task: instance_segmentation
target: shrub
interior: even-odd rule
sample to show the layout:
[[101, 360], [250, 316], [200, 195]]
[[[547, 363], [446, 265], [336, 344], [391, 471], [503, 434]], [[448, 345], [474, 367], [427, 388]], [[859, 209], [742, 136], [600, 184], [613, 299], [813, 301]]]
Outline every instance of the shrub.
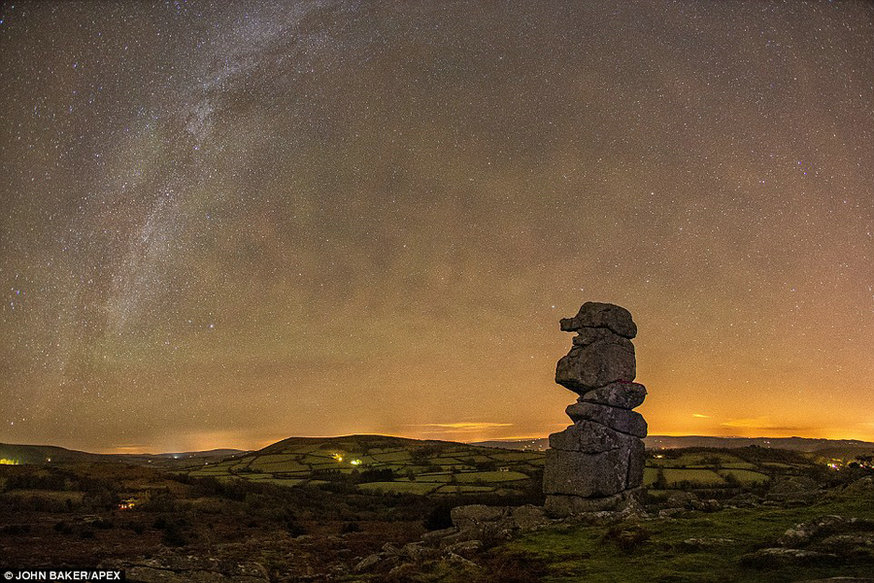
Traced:
[[531, 554], [525, 553], [491, 552], [480, 558], [484, 568], [471, 580], [475, 583], [539, 583], [549, 574], [548, 561]]
[[394, 481], [395, 475], [392, 469], [367, 469], [359, 473], [358, 480], [361, 483], [376, 482], [389, 482]]
[[451, 511], [453, 507], [459, 505], [457, 500], [450, 499], [439, 502], [433, 507], [424, 520], [424, 527], [428, 530], [440, 530], [453, 526], [451, 518]]
[[162, 539], [162, 544], [169, 546], [173, 546], [177, 547], [184, 546], [189, 543], [187, 539], [179, 526], [174, 523], [170, 523], [164, 531]]
[[625, 526], [621, 525], [616, 525], [609, 528], [603, 540], [613, 542], [625, 553], [631, 553], [640, 547], [650, 538], [651, 534], [647, 529], [638, 525]]

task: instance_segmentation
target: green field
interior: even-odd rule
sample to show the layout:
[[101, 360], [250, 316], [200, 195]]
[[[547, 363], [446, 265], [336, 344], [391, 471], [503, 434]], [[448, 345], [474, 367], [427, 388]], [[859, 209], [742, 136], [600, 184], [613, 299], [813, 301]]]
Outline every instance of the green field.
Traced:
[[457, 474], [456, 478], [458, 482], [502, 482], [528, 479], [528, 475], [520, 472], [502, 471], [489, 471], [485, 472], [466, 472]]
[[724, 484], [724, 479], [714, 471], [709, 469], [663, 469], [664, 475], [669, 486], [674, 487], [685, 483], [705, 485]]
[[718, 473], [722, 476], [726, 477], [730, 475], [737, 479], [740, 483], [745, 484], [764, 482], [768, 481], [770, 478], [765, 474], [759, 472], [742, 469], [728, 469], [726, 470], [720, 470]]
[[658, 469], [651, 467], [646, 467], [644, 470], [644, 485], [650, 486], [656, 483], [658, 476]]
[[[240, 479], [291, 486], [345, 481], [362, 492], [379, 493], [432, 494], [491, 492], [506, 494], [522, 491], [539, 479], [545, 457], [543, 452], [520, 451], [479, 447], [449, 442], [423, 441], [376, 436], [351, 436], [344, 438], [309, 439], [291, 438], [259, 451], [211, 464], [189, 467], [186, 472], [195, 477], [212, 477], [224, 480]], [[647, 452], [644, 485], [662, 489], [693, 488], [753, 488], [780, 477], [798, 475], [821, 460], [813, 454], [777, 452], [763, 448], [748, 448], [731, 450], [691, 448], [686, 450], [661, 450]]]
[[[262, 450], [216, 463], [189, 467], [186, 472], [195, 477], [212, 477], [223, 480], [239, 479], [290, 486], [342, 482], [366, 493], [447, 494], [490, 492], [509, 494], [524, 491], [540, 478], [545, 456], [543, 452], [520, 451], [471, 446], [451, 442], [423, 441], [375, 436], [351, 436], [344, 438], [309, 439], [294, 438], [280, 442]], [[648, 451], [643, 484], [660, 489], [754, 488], [779, 478], [801, 475], [812, 466], [822, 465], [817, 455], [762, 448], [745, 448], [732, 450], [692, 448], [684, 450]]]
[[413, 482], [371, 482], [358, 485], [358, 488], [366, 492], [389, 493], [400, 493], [424, 495], [432, 492], [440, 486], [435, 483]]
[[212, 477], [223, 480], [239, 479], [290, 486], [343, 481], [352, 483], [361, 492], [403, 494], [447, 494], [495, 492], [499, 484], [504, 494], [526, 487], [534, 476], [538, 481], [544, 454], [463, 445], [458, 443], [410, 440], [377, 436], [353, 436], [348, 438], [318, 439], [294, 438], [280, 442], [262, 450], [216, 463], [188, 468], [187, 473], [194, 477]]

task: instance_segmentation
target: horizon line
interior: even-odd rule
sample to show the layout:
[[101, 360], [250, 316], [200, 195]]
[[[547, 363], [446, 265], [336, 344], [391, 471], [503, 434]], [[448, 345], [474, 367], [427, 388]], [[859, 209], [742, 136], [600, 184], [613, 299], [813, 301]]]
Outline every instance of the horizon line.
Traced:
[[[548, 439], [548, 435], [542, 436], [515, 437], [471, 440], [460, 440], [425, 438], [410, 437], [402, 435], [383, 433], [365, 433], [357, 433], [326, 435], [295, 435], [272, 441], [266, 445], [253, 449], [246, 449], [238, 447], [224, 446], [213, 447], [206, 449], [197, 449], [153, 452], [144, 450], [140, 451], [117, 451], [110, 453], [105, 451], [90, 451], [46, 443], [14, 443], [0, 442], [0, 446], [51, 447], [74, 452], [96, 455], [123, 456], [155, 456], [181, 454], [203, 453], [222, 450], [228, 450], [248, 453], [259, 451], [277, 443], [290, 439], [338, 439], [356, 437], [386, 437], [422, 441], [437, 441], [459, 443], [472, 445], [491, 442], [507, 443], [519, 441], [526, 441]], [[790, 436], [778, 437], [764, 435], [758, 436], [683, 434], [651, 434], [644, 439], [671, 438], [742, 439], [753, 440], [782, 440], [795, 439], [833, 441], [848, 441], [874, 445], [874, 441], [854, 438], [808, 437], [794, 435]], [[115, 446], [116, 450], [126, 446]]]

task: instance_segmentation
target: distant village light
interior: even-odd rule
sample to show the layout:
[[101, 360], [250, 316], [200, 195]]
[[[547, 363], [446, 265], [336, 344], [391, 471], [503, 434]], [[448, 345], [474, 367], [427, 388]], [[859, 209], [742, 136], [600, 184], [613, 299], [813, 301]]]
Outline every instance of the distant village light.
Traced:
[[134, 498], [129, 498], [124, 500], [118, 504], [118, 510], [130, 510], [134, 508], [137, 504], [137, 500]]

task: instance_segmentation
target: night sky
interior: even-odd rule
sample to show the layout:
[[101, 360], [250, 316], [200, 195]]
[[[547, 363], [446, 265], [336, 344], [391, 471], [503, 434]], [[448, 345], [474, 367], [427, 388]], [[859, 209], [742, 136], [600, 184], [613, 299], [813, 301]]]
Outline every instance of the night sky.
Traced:
[[553, 383], [555, 363], [570, 347], [571, 335], [559, 331], [558, 319], [574, 315], [584, 301], [614, 302], [631, 310], [637, 324], [638, 380], [650, 389], [642, 411], [653, 433], [874, 438], [874, 5], [866, 2], [645, 2], [5, 2], [0, 9], [0, 277], [0, 440], [112, 452], [257, 447], [288, 436], [374, 433], [459, 440], [543, 436], [570, 423], [563, 410], [577, 396]]

